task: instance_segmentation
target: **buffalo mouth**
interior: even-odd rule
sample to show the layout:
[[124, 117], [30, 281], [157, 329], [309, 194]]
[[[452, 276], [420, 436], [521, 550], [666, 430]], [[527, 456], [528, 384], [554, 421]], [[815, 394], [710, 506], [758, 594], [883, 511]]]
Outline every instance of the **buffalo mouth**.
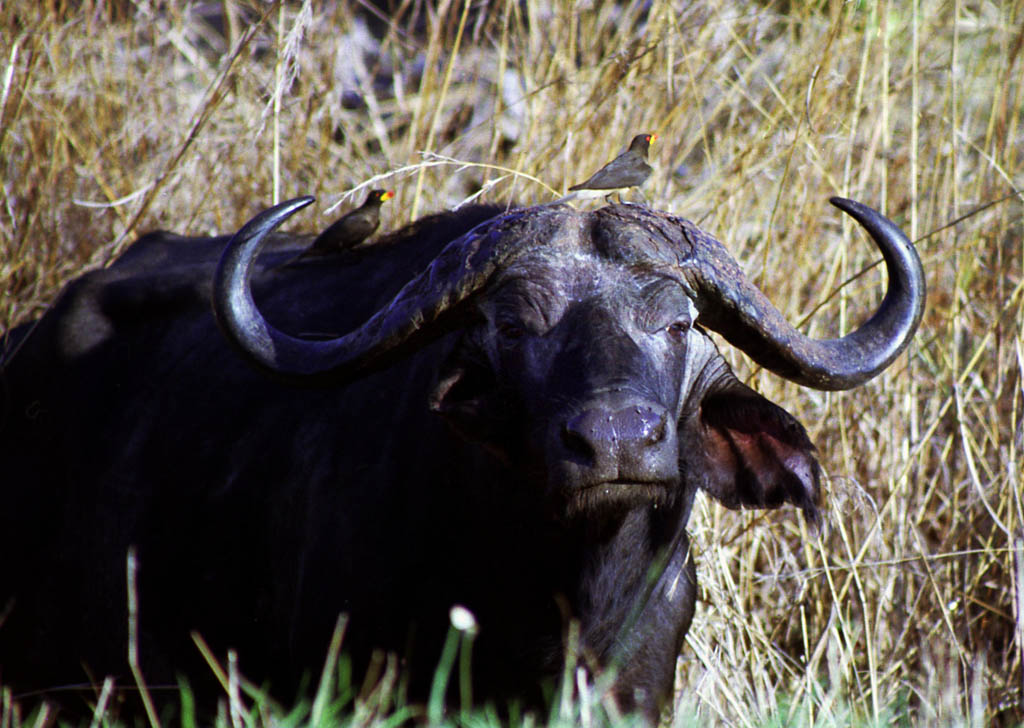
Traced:
[[619, 509], [628, 510], [647, 506], [655, 508], [668, 505], [671, 501], [671, 495], [675, 489], [675, 483], [663, 481], [640, 481], [617, 479], [579, 486], [568, 493], [568, 507], [569, 515], [583, 515], [597, 511], [605, 511], [609, 509]]

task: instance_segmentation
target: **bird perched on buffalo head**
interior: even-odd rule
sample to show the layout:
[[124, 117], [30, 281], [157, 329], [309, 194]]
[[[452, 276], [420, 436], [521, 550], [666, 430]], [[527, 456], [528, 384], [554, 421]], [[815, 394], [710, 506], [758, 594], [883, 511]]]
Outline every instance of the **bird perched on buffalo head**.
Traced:
[[605, 165], [585, 181], [569, 188], [570, 193], [557, 202], [567, 202], [574, 199], [588, 199], [603, 196], [608, 198], [615, 193], [622, 193], [633, 187], [638, 187], [644, 183], [652, 172], [652, 168], [647, 162], [648, 151], [651, 143], [657, 139], [656, 133], [637, 134], [632, 140], [627, 150]]

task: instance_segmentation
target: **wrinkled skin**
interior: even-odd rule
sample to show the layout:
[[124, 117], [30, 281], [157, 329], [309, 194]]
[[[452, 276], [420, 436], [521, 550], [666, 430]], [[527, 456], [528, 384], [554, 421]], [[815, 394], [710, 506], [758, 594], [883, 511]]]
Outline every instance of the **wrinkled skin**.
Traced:
[[[594, 672], [614, 666], [618, 705], [656, 719], [671, 697], [675, 661], [694, 613], [696, 582], [685, 526], [698, 489], [733, 507], [773, 507], [791, 502], [817, 517], [818, 466], [803, 427], [783, 410], [738, 382], [696, 319], [694, 305], [679, 282], [650, 268], [613, 259], [586, 241], [531, 251], [496, 273], [458, 328], [378, 371], [325, 389], [296, 387], [267, 377], [244, 363], [219, 335], [207, 304], [213, 267], [226, 239], [186, 239], [161, 233], [139, 241], [115, 267], [79, 279], [24, 340], [4, 366], [0, 459], [4, 473], [1, 552], [26, 555], [9, 566], [0, 600], [13, 606], [0, 632], [1, 678], [20, 689], [46, 688], [115, 674], [127, 684], [124, 556], [130, 544], [138, 547], [142, 666], [150, 683], [172, 682], [178, 670], [198, 682], [207, 672], [187, 634], [197, 629], [220, 655], [235, 647], [243, 673], [289, 700], [304, 673], [318, 674], [338, 612], [351, 614], [344, 644], [360, 670], [377, 647], [402, 656], [414, 696], [426, 694], [455, 603], [469, 607], [481, 626], [474, 653], [474, 688], [478, 700], [540, 702], [540, 684], [560, 675], [568, 619], [579, 620], [581, 661]], [[279, 328], [317, 336], [349, 331], [389, 300], [441, 247], [494, 211], [475, 209], [423, 223], [360, 255], [272, 270], [309, 241], [280, 235], [254, 284], [259, 307]]]

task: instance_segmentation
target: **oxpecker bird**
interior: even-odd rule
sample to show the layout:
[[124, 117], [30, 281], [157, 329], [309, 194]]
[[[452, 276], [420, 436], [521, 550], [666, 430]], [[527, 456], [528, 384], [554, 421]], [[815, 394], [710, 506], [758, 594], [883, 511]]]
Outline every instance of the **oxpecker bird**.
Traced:
[[314, 255], [327, 254], [356, 247], [367, 239], [377, 230], [380, 220], [380, 210], [383, 203], [394, 197], [394, 192], [376, 189], [370, 192], [362, 206], [346, 214], [321, 233], [303, 255]]
[[362, 206], [347, 213], [319, 234], [308, 248], [278, 267], [285, 267], [307, 258], [331, 255], [357, 247], [369, 238], [379, 228], [380, 218], [380, 209], [383, 203], [394, 197], [394, 192], [376, 189], [370, 192]]
[[652, 172], [652, 168], [646, 161], [651, 143], [657, 139], [657, 134], [648, 133], [638, 135], [633, 138], [627, 150], [605, 165], [585, 181], [569, 188], [570, 193], [557, 202], [566, 202], [576, 199], [588, 199], [603, 196], [608, 200], [613, 193], [621, 194], [631, 188], [640, 186], [646, 181]]

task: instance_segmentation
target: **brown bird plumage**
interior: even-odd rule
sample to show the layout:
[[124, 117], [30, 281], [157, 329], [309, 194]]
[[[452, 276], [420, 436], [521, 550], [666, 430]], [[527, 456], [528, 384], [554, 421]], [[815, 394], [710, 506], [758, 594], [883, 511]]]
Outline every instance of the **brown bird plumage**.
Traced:
[[394, 197], [394, 192], [378, 189], [370, 191], [362, 206], [347, 213], [319, 234], [308, 248], [285, 262], [274, 267], [274, 269], [286, 267], [306, 258], [326, 256], [355, 248], [369, 238], [379, 228], [380, 218], [380, 208], [384, 202]]
[[570, 192], [558, 202], [564, 202], [574, 199], [585, 199], [603, 196], [607, 197], [615, 193], [622, 193], [633, 187], [638, 187], [646, 181], [652, 172], [652, 168], [646, 161], [651, 143], [657, 139], [657, 134], [639, 134], [633, 138], [627, 150], [605, 165], [585, 181], [569, 188]]
[[370, 192], [362, 206], [349, 212], [327, 228], [319, 235], [303, 255], [312, 255], [327, 254], [355, 247], [371, 236], [379, 226], [380, 218], [380, 208], [384, 202], [394, 197], [394, 192], [377, 189]]

